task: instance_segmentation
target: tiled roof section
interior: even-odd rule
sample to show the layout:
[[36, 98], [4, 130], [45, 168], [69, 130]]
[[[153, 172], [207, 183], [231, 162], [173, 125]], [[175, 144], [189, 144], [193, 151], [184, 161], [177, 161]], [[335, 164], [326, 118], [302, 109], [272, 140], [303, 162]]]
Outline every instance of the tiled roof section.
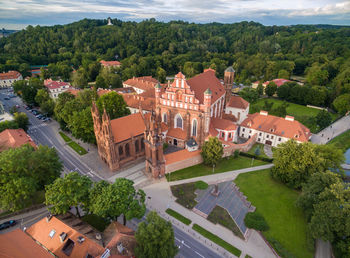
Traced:
[[5, 150], [11, 148], [16, 148], [21, 146], [25, 144], [29, 144], [35, 148], [36, 148], [36, 145], [27, 133], [22, 129], [6, 129], [0, 133], [0, 151]]
[[146, 76], [142, 77], [134, 77], [124, 82], [123, 81], [123, 86], [132, 87], [133, 87], [146, 91], [150, 91], [150, 90], [154, 92], [154, 88], [158, 82], [158, 80], [157, 80], [151, 76]]
[[233, 122], [229, 120], [218, 118], [211, 118], [211, 122], [212, 126], [216, 129], [219, 129], [227, 131], [236, 130], [237, 128], [236, 124]]
[[119, 66], [122, 64], [118, 61], [106, 61], [102, 60], [100, 61], [101, 65], [111, 67], [115, 66]]
[[44, 85], [49, 89], [56, 89], [61, 88], [66, 86], [71, 87], [71, 85], [69, 83], [60, 81], [54, 81], [50, 79], [48, 79], [44, 81]]
[[[278, 87], [282, 85], [287, 82], [290, 82], [290, 80], [284, 79], [279, 79], [281, 78], [272, 80], [277, 86]], [[270, 82], [271, 81], [267, 81], [263, 83], [266, 87]]]
[[18, 71], [10, 71], [6, 73], [0, 73], [0, 80], [18, 79], [21, 75]]
[[212, 123], [211, 123], [209, 127], [209, 135], [207, 136], [213, 137], [217, 137], [219, 132], [215, 129]]
[[125, 101], [128, 107], [130, 107], [138, 109], [141, 104], [141, 109], [144, 110], [148, 111], [155, 110], [155, 99], [153, 98], [144, 98], [143, 96], [137, 95], [127, 95], [123, 94], [124, 101]]
[[118, 143], [128, 139], [132, 137], [132, 136], [136, 136], [144, 133], [145, 129], [145, 124], [143, 119], [140, 113], [137, 113], [111, 120], [111, 124], [112, 132], [114, 138], [114, 142]]
[[232, 95], [229, 101], [228, 106], [229, 107], [241, 109], [245, 109], [248, 108], [249, 104], [249, 102], [248, 102], [241, 97], [239, 96]]
[[9, 258], [15, 257], [18, 258], [26, 258], [30, 257], [41, 258], [52, 258], [53, 256], [38, 244], [29, 236], [20, 229], [15, 229], [15, 230], [4, 234], [0, 234], [0, 257]]
[[116, 92], [122, 94], [134, 94], [136, 93], [134, 89], [135, 88], [129, 87], [125, 87], [121, 88], [117, 88], [113, 90]]
[[186, 140], [184, 139], [186, 139], [186, 135], [185, 131], [180, 128], [170, 128], [167, 133], [167, 136], [172, 137], [178, 139]]
[[[284, 118], [274, 116], [266, 114], [267, 115], [263, 115], [259, 113], [255, 113], [250, 115], [241, 123], [241, 127], [242, 126], [265, 132], [284, 137], [296, 140], [302, 142], [307, 142], [311, 134], [309, 129], [299, 122], [295, 120], [293, 121], [287, 120]], [[297, 135], [299, 137], [294, 137]]]
[[195, 97], [199, 100], [201, 104], [203, 104], [204, 98], [204, 92], [209, 88], [212, 92], [212, 103], [215, 103], [214, 102], [225, 94], [225, 91], [223, 86], [215, 75], [215, 70], [209, 69], [202, 73], [192, 78], [187, 80], [187, 82], [190, 86], [191, 90], [195, 91]]
[[[54, 216], [49, 220], [49, 221], [45, 218], [34, 224], [25, 231], [37, 241], [44, 246], [58, 257], [86, 257], [87, 253], [95, 257], [102, 254], [104, 252], [104, 248], [99, 244], [95, 241], [87, 237], [83, 234], [74, 229], [63, 222]], [[74, 243], [74, 245], [69, 256], [66, 255], [62, 250], [66, 243], [70, 238]], [[63, 232], [67, 234], [66, 238], [62, 243], [60, 239], [60, 234]], [[78, 242], [78, 237], [83, 237], [84, 241], [81, 243]], [[53, 235], [52, 233], [54, 229], [55, 233]], [[50, 235], [51, 232], [52, 238]]]
[[164, 155], [166, 165], [172, 164], [173, 163], [178, 162], [200, 155], [200, 150], [195, 151], [191, 152], [186, 149], [184, 149], [179, 151], [178, 151], [167, 154]]
[[230, 114], [223, 113], [222, 116], [223, 119], [229, 120], [233, 122], [237, 122], [237, 119], [234, 115]]

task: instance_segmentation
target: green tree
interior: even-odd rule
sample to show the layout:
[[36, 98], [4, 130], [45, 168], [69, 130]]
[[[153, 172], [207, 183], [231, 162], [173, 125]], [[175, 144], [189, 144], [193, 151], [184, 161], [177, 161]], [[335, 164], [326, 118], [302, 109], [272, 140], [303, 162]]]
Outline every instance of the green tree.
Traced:
[[283, 69], [281, 69], [278, 73], [278, 78], [289, 79], [290, 75], [291, 74], [287, 73], [289, 72]]
[[144, 258], [148, 257], [161, 258], [169, 258], [173, 257], [177, 254], [178, 250], [177, 246], [175, 244], [175, 239], [173, 229], [171, 223], [165, 220], [158, 216], [156, 212], [152, 211], [147, 216], [146, 221], [140, 223], [136, 232], [135, 237], [137, 242], [137, 246], [135, 249], [135, 253], [137, 257]]
[[350, 94], [348, 93], [349, 94], [344, 94], [339, 96], [333, 101], [333, 105], [337, 111], [341, 114], [345, 114], [346, 112], [350, 110]]
[[89, 106], [84, 109], [85, 110], [79, 111], [75, 111], [69, 120], [69, 128], [71, 131], [74, 137], [81, 139], [86, 142], [93, 143], [97, 142], [96, 141], [94, 132], [93, 121], [91, 113], [91, 107]]
[[50, 97], [48, 93], [45, 89], [39, 89], [36, 94], [35, 99], [36, 103], [38, 103], [40, 105], [50, 99]]
[[109, 115], [110, 119], [114, 119], [120, 117], [130, 114], [130, 112], [123, 98], [120, 94], [117, 93], [112, 91], [112, 92], [105, 94], [98, 99], [97, 104], [100, 114], [104, 114], [103, 113], [105, 109], [108, 115]]
[[157, 69], [157, 75], [156, 75], [158, 80], [160, 81], [158, 82], [164, 83], [166, 80], [166, 72], [163, 68], [159, 67]]
[[332, 117], [331, 117], [330, 113], [325, 110], [323, 110], [319, 112], [316, 117], [316, 122], [320, 129], [323, 129], [330, 125], [332, 121]]
[[217, 163], [221, 160], [223, 153], [223, 147], [221, 142], [220, 141], [217, 137], [210, 137], [208, 141], [205, 142], [202, 148], [201, 154], [203, 158], [204, 162], [204, 164], [212, 166], [217, 165]]
[[260, 96], [264, 94], [264, 88], [262, 84], [262, 83], [259, 82], [258, 86], [257, 87], [257, 91]]
[[45, 200], [46, 205], [52, 205], [50, 211], [54, 214], [64, 214], [69, 211], [71, 207], [75, 207], [78, 216], [80, 217], [79, 207], [87, 207], [89, 203], [89, 191], [93, 182], [86, 176], [82, 176], [75, 172], [67, 174], [62, 178], [57, 178], [52, 185], [46, 185]]
[[69, 101], [74, 100], [75, 96], [71, 94], [66, 92], [64, 92], [58, 95], [58, 99], [56, 100], [56, 104], [54, 110], [54, 114], [57, 121], [59, 122], [61, 129], [65, 129], [66, 127], [65, 117], [63, 116], [63, 112], [62, 112], [65, 106]]
[[7, 129], [18, 129], [19, 127], [17, 123], [17, 121], [16, 123], [13, 119], [12, 121], [8, 121], [0, 122], [0, 132], [1, 132]]
[[106, 88], [107, 86], [107, 85], [103, 76], [102, 75], [98, 75], [96, 78], [96, 87], [99, 88]]
[[72, 85], [77, 88], [83, 88], [87, 87], [88, 81], [88, 75], [86, 71], [86, 70], [82, 67], [77, 70], [73, 72], [72, 77]]
[[46, 101], [42, 103], [41, 103], [40, 107], [43, 113], [49, 115], [47, 116], [52, 116], [54, 112], [55, 104], [54, 100], [50, 98]]
[[240, 96], [249, 102], [252, 103], [256, 102], [259, 98], [259, 94], [257, 90], [252, 88], [243, 88], [239, 93]]
[[28, 117], [25, 113], [21, 112], [19, 113], [15, 113], [14, 116], [14, 121], [17, 123], [18, 127], [18, 128], [22, 128], [23, 130], [27, 131], [29, 123]]
[[273, 81], [271, 82], [267, 85], [265, 89], [265, 93], [270, 97], [271, 97], [275, 94], [277, 89], [277, 86]]

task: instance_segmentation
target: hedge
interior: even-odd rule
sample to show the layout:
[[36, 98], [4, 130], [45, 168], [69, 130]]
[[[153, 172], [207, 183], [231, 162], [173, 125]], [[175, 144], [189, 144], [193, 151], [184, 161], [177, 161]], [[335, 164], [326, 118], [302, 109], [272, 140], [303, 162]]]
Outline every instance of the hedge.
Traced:
[[240, 152], [239, 155], [247, 157], [252, 158], [259, 160], [260, 160], [267, 162], [271, 162], [269, 163], [273, 162], [273, 158], [269, 158], [258, 156], [257, 155], [244, 152]]

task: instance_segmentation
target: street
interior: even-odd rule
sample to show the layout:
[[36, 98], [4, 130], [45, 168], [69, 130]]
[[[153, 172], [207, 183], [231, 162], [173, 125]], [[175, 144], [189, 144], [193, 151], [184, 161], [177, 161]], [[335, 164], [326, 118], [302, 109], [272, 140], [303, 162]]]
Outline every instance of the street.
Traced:
[[[65, 172], [76, 171], [83, 175], [89, 176], [94, 181], [106, 180], [102, 176], [97, 173], [86, 164], [80, 160], [77, 154], [72, 154], [72, 151], [67, 151], [68, 147], [61, 143], [57, 138], [58, 135], [53, 126], [52, 123], [57, 123], [56, 121], [48, 122], [44, 122], [38, 119], [29, 111], [24, 108], [22, 100], [18, 97], [7, 100], [3, 100], [7, 94], [7, 90], [2, 89], [0, 92], [0, 101], [4, 104], [4, 108], [8, 113], [12, 106], [18, 105], [20, 106], [19, 111], [27, 114], [30, 124], [27, 132], [36, 144], [47, 145], [56, 149], [60, 158], [63, 163]], [[196, 240], [173, 225], [176, 243], [180, 248], [177, 257], [221, 257], [217, 253], [208, 248]], [[47, 211], [39, 216], [27, 216], [23, 214], [25, 226], [27, 227], [45, 217], [47, 215]], [[21, 222], [17, 220], [18, 224], [15, 226], [7, 230], [11, 231], [20, 226]], [[5, 230], [0, 232], [2, 233], [8, 232]], [[10, 220], [10, 218], [2, 221]]]

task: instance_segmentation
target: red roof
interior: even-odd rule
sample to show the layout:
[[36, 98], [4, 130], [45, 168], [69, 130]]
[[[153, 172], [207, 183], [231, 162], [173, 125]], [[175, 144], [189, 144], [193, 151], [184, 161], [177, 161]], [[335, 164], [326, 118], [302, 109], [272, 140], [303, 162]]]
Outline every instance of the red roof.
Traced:
[[288, 116], [285, 118], [278, 117], [270, 115], [264, 110], [265, 114], [260, 114], [264, 111], [261, 111], [261, 113], [250, 114], [241, 124], [241, 126], [254, 129], [260, 131], [296, 140], [302, 142], [307, 142], [311, 134], [309, 129], [299, 122], [292, 117]]
[[133, 87], [146, 91], [151, 91], [154, 95], [154, 88], [155, 86], [158, 82], [158, 80], [157, 80], [151, 76], [146, 76], [142, 77], [134, 77], [124, 82], [123, 81], [123, 86], [132, 87]]
[[228, 106], [229, 107], [241, 109], [245, 109], [248, 108], [249, 104], [249, 102], [248, 102], [241, 97], [239, 96], [232, 95], [229, 101]]
[[209, 88], [212, 92], [212, 103], [215, 103], [214, 102], [225, 94], [225, 91], [223, 86], [215, 75], [215, 70], [211, 69], [206, 69], [204, 72], [192, 78], [187, 80], [187, 84], [190, 85], [191, 90], [193, 90], [195, 94], [195, 98], [199, 100], [201, 104], [203, 104], [204, 98], [204, 94], [205, 90]]
[[5, 150], [11, 148], [16, 148], [21, 146], [25, 144], [29, 144], [35, 148], [36, 148], [36, 145], [27, 133], [22, 129], [6, 129], [0, 133], [0, 151]]
[[37, 243], [29, 236], [20, 229], [15, 229], [14, 231], [8, 232], [4, 234], [0, 234], [0, 257], [9, 258], [11, 257], [22, 258], [34, 257], [39, 258], [52, 258], [53, 256]]
[[125, 101], [128, 107], [130, 107], [138, 109], [140, 105], [142, 110], [150, 111], [155, 109], [155, 99], [153, 98], [145, 98], [141, 96], [137, 95], [127, 95], [123, 94], [124, 101]]
[[228, 131], [236, 130], [237, 128], [236, 124], [233, 122], [229, 120], [218, 118], [211, 118], [211, 123], [214, 128], [217, 129]]
[[101, 60], [100, 62], [103, 66], [107, 67], [106, 66], [108, 67], [119, 66], [122, 64], [118, 61], [107, 61]]
[[1, 73], [0, 74], [0, 80], [18, 79], [21, 75], [18, 71], [10, 71], [6, 73], [5, 72]]
[[186, 140], [186, 132], [180, 128], [170, 128], [167, 133], [167, 136], [172, 137], [178, 139]]
[[114, 138], [114, 142], [118, 143], [137, 135], [143, 134], [146, 128], [145, 127], [144, 121], [140, 113], [136, 113], [130, 115], [111, 120], [111, 124], [112, 132]]
[[[275, 80], [271, 80], [278, 86], [276, 87], [279, 87], [285, 83], [288, 82], [290, 82], [290, 80], [284, 79], [273, 79]], [[264, 82], [264, 85], [267, 86], [270, 82], [271, 81], [268, 81]]]
[[66, 86], [70, 87], [71, 85], [69, 83], [60, 81], [53, 81], [50, 79], [46, 80], [44, 82], [45, 87], [47, 87], [49, 89], [56, 89], [61, 88]]
[[78, 89], [69, 88], [66, 92], [71, 94], [75, 96], [79, 95], [77, 94], [82, 90]]

